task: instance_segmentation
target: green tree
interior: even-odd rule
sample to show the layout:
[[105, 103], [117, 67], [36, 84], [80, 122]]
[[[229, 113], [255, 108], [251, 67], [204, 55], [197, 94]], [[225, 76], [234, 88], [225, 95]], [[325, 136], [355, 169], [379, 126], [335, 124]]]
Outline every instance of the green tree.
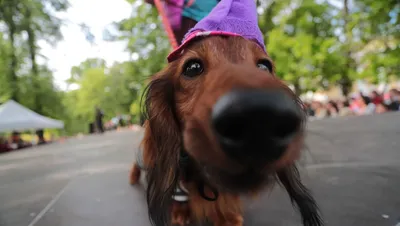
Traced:
[[[143, 86], [144, 80], [138, 72], [141, 65], [134, 62], [128, 62], [116, 63], [110, 67], [107, 67], [105, 61], [101, 59], [88, 59], [79, 65], [72, 68], [71, 73], [71, 79], [80, 87], [76, 90], [67, 92], [66, 99], [64, 103], [71, 117], [86, 124], [94, 120], [94, 110], [96, 106], [100, 107], [104, 112], [107, 120], [120, 114], [129, 114], [131, 103], [138, 99]], [[72, 126], [71, 130], [87, 129]]]
[[261, 30], [268, 32], [266, 41], [268, 52], [275, 61], [278, 75], [293, 86], [298, 94], [319, 88], [328, 88], [338, 82], [342, 73], [340, 65], [344, 64], [340, 50], [341, 46], [335, 33], [335, 27], [332, 22], [335, 18], [335, 14], [339, 10], [327, 2], [318, 3], [312, 0], [305, 0], [303, 1], [274, 1], [267, 6], [263, 11], [261, 18], [267, 18], [267, 23], [260, 23]]
[[52, 72], [47, 67], [42, 65], [38, 67], [38, 72], [40, 75], [37, 79], [37, 85], [36, 89], [32, 89], [32, 77], [30, 73], [20, 75], [18, 85], [20, 99], [20, 103], [26, 106], [32, 110], [36, 104], [35, 99], [31, 96], [35, 95], [39, 98], [43, 104], [41, 110], [41, 114], [54, 118], [59, 119], [64, 119], [65, 115], [64, 107], [62, 103], [63, 93], [55, 87], [53, 80]]
[[1, 86], [0, 91], [0, 103], [2, 103], [11, 98], [11, 94], [10, 89], [11, 89], [9, 79], [8, 72], [9, 74], [9, 55], [10, 45], [8, 41], [4, 39], [4, 36], [2, 32], [0, 32], [0, 82]]
[[358, 44], [357, 49], [353, 50], [356, 59], [358, 63], [357, 74], [359, 77], [375, 83], [380, 82], [388, 82], [392, 79], [398, 79], [400, 76], [400, 65], [398, 62], [398, 57], [400, 54], [400, 2], [396, 0], [381, 1], [361, 0], [355, 0], [351, 8], [352, 21], [349, 29], [353, 29], [352, 35]]
[[2, 0], [0, 3], [0, 17], [6, 26], [8, 39], [10, 43], [8, 52], [9, 56], [8, 63], [7, 81], [9, 85], [9, 97], [14, 100], [18, 101], [18, 89], [17, 87], [18, 83], [17, 74], [18, 66], [18, 62], [16, 50], [16, 45], [15, 40], [18, 33], [18, 25], [16, 21], [15, 22], [16, 15], [20, 15], [20, 4], [18, 1], [10, 0]]
[[[130, 62], [125, 62], [121, 64], [117, 64], [112, 67], [110, 71], [111, 77], [110, 83], [117, 84], [125, 81], [125, 85], [121, 84], [119, 87], [124, 87], [122, 92], [118, 94], [119, 103], [123, 110], [128, 109], [132, 115], [134, 121], [139, 122], [140, 117], [139, 104], [142, 93], [150, 77], [164, 67], [166, 63], [166, 56], [172, 49], [170, 45], [156, 8], [142, 1], [133, 1], [127, 0], [132, 6], [132, 12], [130, 17], [111, 25], [113, 29], [118, 31], [116, 35], [105, 29], [106, 39], [112, 41], [125, 41], [127, 44], [126, 50], [130, 53], [132, 57]], [[111, 87], [107, 95], [111, 95], [107, 98], [115, 97], [115, 92]]]
[[71, 84], [79, 82], [79, 81], [81, 78], [84, 71], [90, 68], [104, 68], [106, 67], [106, 63], [104, 59], [92, 58], [88, 58], [90, 59], [87, 59], [83, 62], [78, 65], [71, 68], [71, 75], [69, 79], [68, 78], [67, 83]]
[[41, 76], [37, 62], [37, 56], [39, 53], [39, 49], [37, 43], [38, 40], [44, 40], [53, 45], [58, 41], [62, 39], [60, 29], [62, 21], [48, 12], [50, 7], [52, 11], [65, 11], [68, 6], [68, 2], [64, 0], [34, 0], [30, 1], [27, 1], [22, 5], [21, 10], [24, 16], [21, 22], [20, 21], [21, 30], [26, 31], [28, 38], [28, 45], [29, 59], [30, 57], [32, 87], [34, 91], [32, 94], [33, 102], [33, 110], [39, 113], [43, 113], [43, 109], [50, 103], [43, 101], [40, 88], [40, 84], [43, 80]]
[[37, 112], [54, 118], [63, 119], [65, 115], [64, 109], [62, 103], [63, 93], [56, 88], [53, 81], [52, 71], [47, 68], [46, 64], [38, 64], [37, 59], [40, 54], [38, 42], [43, 40], [53, 45], [55, 45], [62, 37], [60, 32], [61, 20], [53, 15], [55, 12], [67, 10], [68, 2], [64, 0], [0, 0], [0, 20], [5, 29], [0, 31], [1, 35], [0, 42], [0, 80], [1, 84], [0, 97], [0, 103], [9, 99], [13, 99]]

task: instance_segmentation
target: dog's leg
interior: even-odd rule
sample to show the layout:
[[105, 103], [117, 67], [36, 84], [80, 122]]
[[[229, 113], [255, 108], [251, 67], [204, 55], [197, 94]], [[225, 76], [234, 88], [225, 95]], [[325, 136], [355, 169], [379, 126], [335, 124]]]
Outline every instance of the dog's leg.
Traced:
[[171, 220], [172, 225], [177, 225], [182, 226], [187, 225], [189, 224], [191, 220], [191, 216], [190, 207], [188, 203], [186, 202], [181, 202], [173, 201], [172, 205]]
[[140, 177], [141, 173], [141, 169], [140, 168], [137, 164], [136, 162], [135, 162], [132, 167], [130, 173], [130, 184], [133, 185], [139, 182]]

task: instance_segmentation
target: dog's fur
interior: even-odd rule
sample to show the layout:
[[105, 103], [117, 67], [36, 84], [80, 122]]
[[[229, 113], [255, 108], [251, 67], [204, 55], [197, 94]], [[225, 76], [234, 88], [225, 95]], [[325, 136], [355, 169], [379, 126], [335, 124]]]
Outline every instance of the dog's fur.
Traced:
[[[323, 225], [316, 203], [307, 188], [301, 183], [300, 176], [295, 164], [303, 145], [303, 132], [299, 133], [289, 146], [283, 156], [272, 164], [268, 164], [260, 175], [248, 175], [244, 177], [228, 177], [220, 181], [225, 175], [216, 169], [220, 168], [227, 172], [237, 173], [243, 166], [227, 157], [220, 148], [212, 132], [210, 120], [210, 112], [219, 97], [235, 88], [277, 88], [285, 91], [302, 107], [300, 102], [289, 88], [275, 76], [273, 66], [269, 72], [258, 69], [256, 64], [261, 58], [272, 62], [270, 58], [253, 42], [240, 37], [213, 37], [205, 38], [190, 45], [184, 55], [179, 59], [168, 64], [164, 70], [153, 76], [144, 98], [144, 108], [147, 119], [144, 125], [145, 129], [145, 135], [142, 143], [144, 164], [147, 172], [147, 198], [149, 215], [153, 224], [158, 226], [176, 223], [183, 225], [190, 221], [210, 221], [217, 226], [241, 226], [243, 222], [241, 202], [238, 196], [243, 194], [252, 196], [270, 187], [276, 182], [280, 183], [287, 191], [292, 201], [299, 208], [304, 226], [316, 226]], [[193, 58], [200, 59], [204, 65], [204, 72], [198, 77], [189, 79], [182, 76], [182, 69], [186, 61]], [[179, 180], [183, 180], [185, 186], [189, 191], [189, 203], [179, 203], [172, 200], [174, 190]], [[131, 184], [137, 183], [140, 176], [140, 168], [134, 163], [130, 177]], [[208, 201], [198, 192], [203, 189], [206, 197], [212, 197], [218, 194], [216, 201]], [[182, 153], [187, 154], [189, 163], [182, 164]], [[204, 165], [211, 169], [205, 174]], [[259, 183], [251, 183], [259, 179], [263, 181]]]

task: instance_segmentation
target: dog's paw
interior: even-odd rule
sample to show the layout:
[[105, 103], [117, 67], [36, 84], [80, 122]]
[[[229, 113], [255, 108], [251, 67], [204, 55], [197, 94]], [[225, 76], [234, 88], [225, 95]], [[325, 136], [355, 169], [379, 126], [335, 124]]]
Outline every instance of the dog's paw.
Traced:
[[135, 163], [132, 168], [130, 174], [130, 184], [133, 185], [139, 183], [141, 173], [141, 169], [135, 164], [137, 163]]
[[172, 205], [171, 220], [172, 225], [176, 225], [183, 226], [190, 224], [191, 220], [190, 208], [188, 204], [189, 203], [184, 203], [173, 201]]

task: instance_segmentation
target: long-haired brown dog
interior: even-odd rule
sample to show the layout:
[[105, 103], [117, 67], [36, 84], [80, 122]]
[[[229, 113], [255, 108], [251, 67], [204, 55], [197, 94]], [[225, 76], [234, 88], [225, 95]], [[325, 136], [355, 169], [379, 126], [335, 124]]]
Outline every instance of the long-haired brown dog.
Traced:
[[[211, 220], [216, 225], [242, 225], [240, 194], [254, 195], [279, 180], [284, 187], [300, 211], [305, 226], [322, 225], [316, 204], [309, 192], [302, 184], [295, 162], [301, 152], [304, 136], [304, 113], [300, 102], [289, 88], [275, 76], [272, 60], [252, 42], [240, 37], [210, 37], [193, 44], [182, 58], [169, 64], [166, 68], [153, 77], [145, 97], [145, 103], [147, 118], [142, 146], [144, 164], [147, 171], [147, 198], [150, 217], [155, 225], [168, 225], [172, 211], [175, 219]], [[189, 192], [189, 202], [184, 204], [171, 200], [178, 181], [182, 181]], [[131, 172], [131, 183], [135, 185], [140, 175], [140, 167], [135, 163]]]
[[[141, 148], [142, 165], [135, 161], [129, 178], [132, 185], [138, 182], [143, 167], [146, 171], [148, 212], [152, 223], [157, 226], [169, 225], [172, 223], [185, 224], [189, 221], [210, 221], [216, 226], [243, 226], [241, 201], [238, 197], [244, 195], [253, 196], [278, 182], [286, 189], [292, 201], [299, 208], [304, 226], [318, 226], [323, 225], [316, 203], [309, 191], [301, 182], [299, 173], [295, 164], [303, 147], [304, 135], [305, 115], [302, 104], [293, 92], [276, 76], [272, 61], [262, 47], [261, 41], [255, 42], [251, 38], [255, 32], [248, 32], [250, 39], [243, 36], [214, 36], [204, 37], [194, 34], [196, 40], [186, 44], [183, 52], [179, 50], [180, 56], [170, 62], [164, 70], [153, 76], [144, 97], [145, 132]], [[245, 28], [251, 28], [253, 22], [256, 32], [261, 36], [256, 23], [256, 7], [254, 1], [244, 0], [222, 0], [213, 12], [209, 21], [223, 21], [212, 16], [227, 15], [227, 21], [236, 29], [237, 27], [229, 13], [244, 13], [239, 17], [247, 17]], [[177, 188], [186, 192], [188, 199], [178, 200], [175, 192]], [[208, 25], [206, 21], [197, 26]], [[224, 10], [230, 12], [224, 15]]]

